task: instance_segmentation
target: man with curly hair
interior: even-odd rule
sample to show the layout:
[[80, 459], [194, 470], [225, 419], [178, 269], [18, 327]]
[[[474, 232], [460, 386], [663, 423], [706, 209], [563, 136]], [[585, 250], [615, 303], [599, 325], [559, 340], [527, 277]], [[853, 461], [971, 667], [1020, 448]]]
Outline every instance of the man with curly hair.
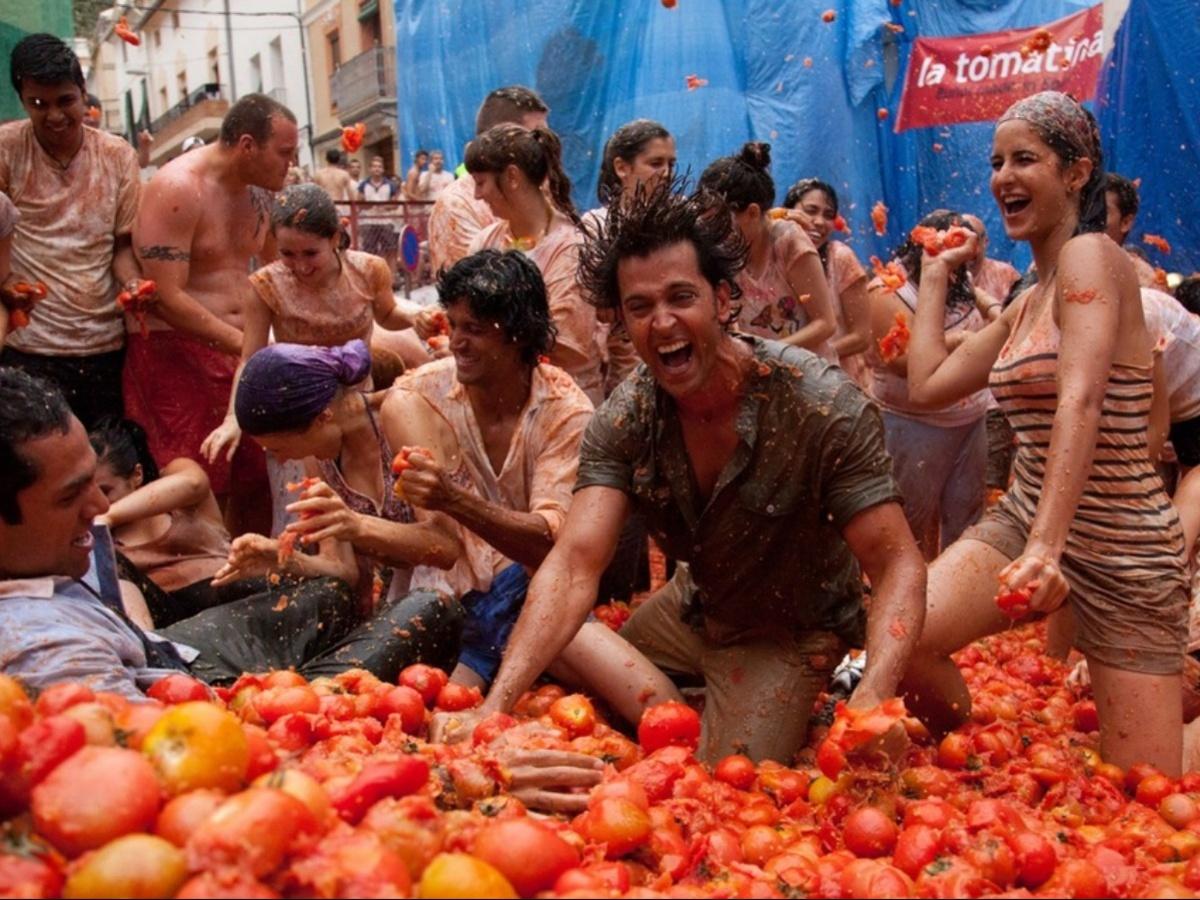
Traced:
[[463, 652], [452, 678], [463, 683], [485, 687], [495, 675], [503, 648], [525, 598], [530, 573], [544, 562], [566, 517], [578, 461], [580, 441], [593, 409], [591, 402], [566, 372], [543, 361], [556, 338], [542, 277], [536, 265], [519, 251], [484, 250], [463, 259], [442, 275], [438, 286], [440, 303], [448, 322], [450, 357], [430, 362], [395, 384], [382, 408], [383, 428], [394, 448], [417, 444], [433, 454], [412, 453], [401, 481], [405, 498], [416, 507], [445, 514], [456, 523], [464, 553], [449, 571], [419, 567], [414, 573], [413, 586], [439, 589], [462, 599], [467, 612]]
[[[704, 678], [707, 690], [699, 755], [710, 763], [731, 752], [786, 761], [803, 745], [814, 699], [848, 645], [867, 646], [868, 667], [849, 705], [868, 709], [893, 696], [923, 622], [926, 569], [899, 504], [878, 412], [842, 372], [809, 351], [735, 332], [731, 318], [745, 251], [728, 208], [712, 195], [681, 196], [678, 184], [663, 184], [647, 196], [610, 207], [606, 224], [585, 245], [580, 276], [596, 305], [617, 311], [643, 363], [597, 411], [584, 436], [572, 507], [555, 543], [537, 572], [482, 715], [508, 709], [581, 630], [626, 517], [636, 508], [663, 549], [682, 563], [669, 583], [638, 609], [624, 629], [626, 665], [647, 658], [662, 670]], [[863, 612], [863, 573], [874, 590], [870, 614]]]

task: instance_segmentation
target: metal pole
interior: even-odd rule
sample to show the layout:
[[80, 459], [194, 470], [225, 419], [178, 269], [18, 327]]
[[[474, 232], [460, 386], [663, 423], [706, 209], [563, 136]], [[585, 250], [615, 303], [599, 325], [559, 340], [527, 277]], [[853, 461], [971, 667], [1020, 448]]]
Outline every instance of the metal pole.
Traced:
[[224, 14], [227, 43], [227, 52], [229, 61], [228, 68], [228, 74], [230, 94], [229, 101], [231, 103], [236, 102], [237, 98], [236, 83], [234, 67], [234, 57], [233, 38], [230, 13], [230, 4], [229, 0], [224, 0]]
[[[315, 122], [313, 117], [312, 104], [310, 94], [310, 83], [307, 50], [306, 29], [299, 13], [289, 14], [295, 19], [300, 32], [301, 54], [303, 69], [304, 89], [308, 122], [308, 144], [310, 151], [311, 162], [315, 170], [317, 163], [314, 150]], [[301, 9], [302, 0], [297, 0], [297, 10]]]

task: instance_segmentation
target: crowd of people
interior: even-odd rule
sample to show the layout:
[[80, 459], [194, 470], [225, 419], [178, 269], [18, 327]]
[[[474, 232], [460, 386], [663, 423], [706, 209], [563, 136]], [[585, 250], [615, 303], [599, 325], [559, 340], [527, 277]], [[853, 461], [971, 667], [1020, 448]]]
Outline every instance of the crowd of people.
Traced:
[[[628, 722], [698, 678], [706, 690], [700, 756], [788, 760], [804, 745], [814, 701], [853, 649], [848, 705], [868, 709], [900, 695], [933, 731], [953, 729], [970, 714], [971, 698], [950, 653], [1011, 623], [996, 595], [1019, 598], [1018, 622], [1050, 617], [1048, 653], [1080, 652], [1098, 703], [1101, 755], [1122, 767], [1147, 761], [1171, 776], [1196, 765], [1184, 719], [1200, 709], [1190, 561], [1200, 526], [1200, 278], [1185, 279], [1172, 297], [1153, 268], [1123, 246], [1137, 216], [1137, 185], [1105, 170], [1095, 119], [1068, 95], [1046, 91], [1016, 103], [996, 122], [989, 184], [1009, 239], [1028, 244], [1034, 263], [1025, 274], [990, 256], [980, 210], [930, 210], [888, 260], [865, 268], [849, 242], [834, 185], [802, 172], [778, 207], [768, 144], [753, 142], [707, 166], [694, 186], [675, 176], [676, 141], [660, 123], [637, 119], [611, 135], [601, 161], [598, 207], [580, 214], [544, 101], [524, 86], [497, 88], [481, 102], [461, 178], [445, 173], [443, 153], [420, 153], [400, 185], [376, 158], [360, 181], [334, 151], [307, 184], [294, 169], [298, 129], [288, 108], [255, 93], [231, 106], [217, 141], [182, 154], [140, 185], [136, 152], [122, 140], [85, 126], [86, 94], [78, 60], [61, 40], [33, 34], [13, 50], [11, 79], [29, 118], [0, 126], [0, 668], [36, 688], [71, 678], [134, 697], [170, 669], [222, 685], [246, 671], [293, 667], [310, 676], [363, 666], [385, 679], [422, 660], [487, 693], [481, 709], [435, 720], [436, 739], [460, 740], [480, 716], [508, 709], [544, 673], [590, 692]], [[351, 251], [335, 203], [436, 197], [427, 227], [439, 301], [428, 307], [394, 295], [382, 237]], [[596, 604], [633, 593], [648, 534], [672, 563], [671, 576], [616, 633], [591, 616]], [[145, 301], [123, 312], [116, 300], [123, 288]]]

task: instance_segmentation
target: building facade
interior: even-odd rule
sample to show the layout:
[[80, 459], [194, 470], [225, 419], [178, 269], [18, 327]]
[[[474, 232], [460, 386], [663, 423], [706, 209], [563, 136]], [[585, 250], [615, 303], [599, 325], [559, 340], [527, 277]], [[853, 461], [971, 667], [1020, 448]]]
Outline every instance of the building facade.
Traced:
[[[221, 120], [232, 102], [249, 93], [262, 91], [290, 107], [300, 127], [299, 162], [312, 165], [312, 104], [308, 76], [307, 34], [298, 0], [159, 0], [133, 8], [119, 5], [101, 15], [93, 41], [88, 87], [101, 101], [103, 128], [135, 141], [140, 132], [148, 129], [155, 139], [149, 154], [151, 165], [161, 165], [178, 155], [186, 138], [199, 137], [208, 142], [217, 139]], [[113, 28], [122, 13], [141, 42], [138, 47], [117, 38]]]
[[391, 0], [304, 0], [303, 18], [307, 28], [313, 100], [314, 150], [319, 163], [323, 163], [326, 149], [340, 149], [341, 128], [361, 123], [367, 126], [363, 146], [353, 157], [361, 160], [364, 174], [371, 156], [382, 155], [388, 172], [403, 175], [397, 155], [397, 133], [395, 19]]

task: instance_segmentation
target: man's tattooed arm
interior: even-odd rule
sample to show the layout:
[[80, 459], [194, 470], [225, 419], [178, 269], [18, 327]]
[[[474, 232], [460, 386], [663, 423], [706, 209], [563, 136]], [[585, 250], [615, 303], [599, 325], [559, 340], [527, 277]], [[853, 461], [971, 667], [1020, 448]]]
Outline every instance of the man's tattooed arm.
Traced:
[[269, 224], [270, 218], [272, 195], [269, 191], [257, 186], [250, 186], [252, 204], [255, 209], [256, 218], [255, 237], [256, 239], [264, 227]]
[[191, 257], [188, 251], [168, 245], [151, 245], [138, 247], [138, 254], [142, 259], [153, 260], [185, 262], [190, 261]]

